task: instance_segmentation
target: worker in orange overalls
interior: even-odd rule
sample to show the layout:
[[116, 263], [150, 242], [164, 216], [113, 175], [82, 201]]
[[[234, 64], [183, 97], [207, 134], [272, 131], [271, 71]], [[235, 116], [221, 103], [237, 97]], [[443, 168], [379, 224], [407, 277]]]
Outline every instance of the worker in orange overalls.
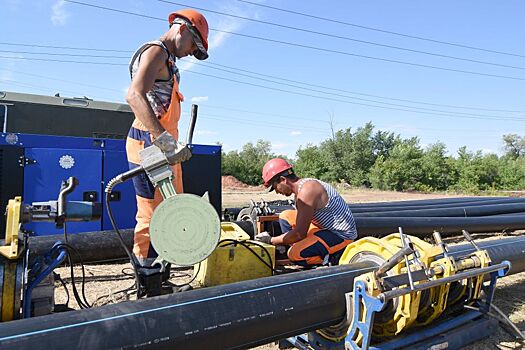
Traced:
[[[170, 29], [157, 40], [145, 43], [136, 51], [131, 60], [129, 68], [132, 81], [127, 94], [126, 99], [135, 115], [135, 119], [129, 131], [126, 143], [127, 158], [131, 169], [137, 167], [140, 162], [139, 151], [153, 144], [163, 151], [171, 165], [174, 175], [174, 185], [177, 193], [181, 193], [183, 189], [181, 166], [175, 162], [187, 160], [192, 154], [178, 143], [178, 124], [180, 117], [180, 104], [184, 99], [179, 90], [180, 75], [175, 60], [190, 55], [200, 60], [208, 58], [208, 36], [209, 30], [207, 21], [203, 15], [193, 9], [183, 9], [170, 14], [168, 18]], [[137, 223], [135, 229], [133, 253], [142, 266], [150, 266], [158, 255], [150, 245], [149, 224], [153, 211], [163, 199], [159, 190], [154, 188], [145, 174], [133, 178], [138, 208], [136, 217]]]
[[351, 211], [343, 199], [332, 186], [322, 181], [311, 178], [301, 178], [296, 175], [291, 164], [282, 158], [275, 158], [268, 161], [263, 167], [262, 174], [264, 185], [272, 191], [287, 196], [295, 195], [296, 210], [286, 210], [279, 214], [279, 223], [283, 234], [273, 237], [267, 232], [262, 232], [256, 235], [255, 239], [265, 243], [279, 246], [292, 245], [287, 254], [292, 262], [304, 266], [325, 265], [329, 263], [338, 264], [339, 256], [347, 246], [357, 238], [356, 224]]

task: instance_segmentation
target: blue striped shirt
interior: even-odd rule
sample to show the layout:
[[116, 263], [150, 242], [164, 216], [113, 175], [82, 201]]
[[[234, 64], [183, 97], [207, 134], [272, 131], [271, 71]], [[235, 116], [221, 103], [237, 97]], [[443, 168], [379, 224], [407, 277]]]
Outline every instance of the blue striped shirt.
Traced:
[[322, 185], [328, 196], [328, 201], [325, 207], [314, 211], [312, 222], [314, 224], [320, 228], [335, 232], [340, 238], [355, 240], [357, 237], [357, 231], [355, 221], [351, 211], [347, 204], [335, 189], [330, 185], [322, 181], [315, 179], [308, 178], [300, 180], [299, 192], [306, 181], [316, 181]]

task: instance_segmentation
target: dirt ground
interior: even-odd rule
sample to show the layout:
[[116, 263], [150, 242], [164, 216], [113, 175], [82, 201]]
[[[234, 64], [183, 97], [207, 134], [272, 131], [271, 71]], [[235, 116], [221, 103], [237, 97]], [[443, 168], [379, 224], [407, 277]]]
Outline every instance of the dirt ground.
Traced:
[[[118, 264], [85, 265], [86, 278], [85, 295], [89, 303], [97, 306], [129, 300], [134, 300], [136, 296], [129, 290], [133, 287], [134, 281], [129, 263], [116, 263]], [[525, 333], [525, 272], [502, 278], [499, 282], [494, 303], [508, 316], [521, 331]], [[263, 188], [244, 186], [230, 179], [223, 184], [223, 207], [234, 207], [247, 206], [250, 199], [257, 200], [272, 200], [285, 198], [274, 193], [267, 193]], [[341, 191], [346, 201], [353, 202], [368, 202], [440, 198], [450, 196], [445, 194], [431, 194], [387, 192], [368, 190], [353, 190], [349, 189]], [[464, 348], [469, 350], [480, 349], [525, 349], [525, 343], [516, 341], [510, 334], [500, 327], [492, 337]], [[182, 284], [192, 280], [192, 269], [172, 269], [170, 281], [176, 284]], [[69, 268], [63, 267], [56, 270], [68, 287], [70, 296], [69, 307], [78, 309], [78, 305], [73, 298], [71, 290], [71, 281]], [[64, 288], [60, 282], [56, 281], [55, 303], [64, 304], [67, 298]], [[268, 344], [253, 349], [264, 350], [278, 349], [277, 344]], [[75, 272], [78, 288], [80, 288], [81, 269], [75, 266]]]

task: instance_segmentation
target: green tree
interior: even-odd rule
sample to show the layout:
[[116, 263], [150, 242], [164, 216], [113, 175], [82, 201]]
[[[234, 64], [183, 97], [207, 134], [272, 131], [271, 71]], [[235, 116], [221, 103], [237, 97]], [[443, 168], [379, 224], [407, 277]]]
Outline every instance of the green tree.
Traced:
[[525, 137], [521, 137], [516, 134], [507, 134], [503, 136], [504, 146], [507, 156], [513, 159], [516, 159], [521, 156], [525, 156]]
[[275, 156], [271, 152], [271, 146], [270, 142], [259, 139], [255, 145], [250, 142], [244, 145], [240, 152], [232, 151], [222, 155], [222, 174], [235, 176], [236, 178], [245, 183], [252, 185], [256, 185], [261, 184], [261, 171], [266, 161], [267, 161]]
[[404, 140], [398, 140], [390, 153], [389, 157], [379, 156], [371, 169], [370, 176], [372, 186], [380, 189], [401, 191], [406, 190], [418, 190], [425, 189], [423, 185], [424, 172], [422, 164], [423, 152], [419, 144], [419, 138], [415, 137]]
[[456, 176], [454, 169], [454, 163], [451, 157], [446, 156], [446, 147], [443, 143], [439, 142], [427, 147], [421, 159], [422, 175], [423, 173], [422, 184], [429, 190], [445, 190], [455, 182]]

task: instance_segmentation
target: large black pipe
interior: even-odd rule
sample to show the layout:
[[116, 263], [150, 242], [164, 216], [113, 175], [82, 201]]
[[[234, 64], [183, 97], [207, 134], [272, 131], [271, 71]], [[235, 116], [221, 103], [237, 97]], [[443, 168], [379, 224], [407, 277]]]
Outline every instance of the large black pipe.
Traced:
[[402, 227], [405, 233], [421, 237], [427, 237], [434, 231], [439, 231], [445, 236], [455, 235], [460, 235], [463, 229], [476, 233], [483, 232], [487, 233], [525, 229], [525, 216], [517, 216], [504, 216], [470, 217], [466, 218], [460, 217], [417, 217], [413, 218], [409, 217], [356, 217], [355, 220], [359, 237], [370, 236], [374, 236], [381, 237], [394, 232], [398, 232], [398, 227]]
[[[121, 244], [115, 231], [99, 231], [95, 232], [90, 232], [69, 234], [67, 242], [79, 252], [83, 262], [95, 262], [122, 259], [127, 257], [126, 253]], [[55, 242], [60, 241], [65, 242], [64, 235], [58, 235], [36, 236], [30, 237], [28, 242], [29, 248], [29, 262], [32, 263], [36, 257], [41, 256], [49, 252]], [[133, 229], [120, 230], [123, 239], [128, 248], [131, 249], [133, 242]], [[80, 260], [76, 253], [72, 253], [71, 258], [74, 263], [79, 263]]]
[[375, 202], [355, 203], [351, 203], [354, 205], [363, 207], [384, 206], [409, 206], [416, 205], [414, 206], [427, 205], [435, 205], [451, 203], [471, 202], [478, 201], [483, 201], [500, 199], [511, 198], [509, 197], [454, 197], [450, 198], [440, 198], [436, 199], [416, 200], [397, 201], [383, 202]]
[[343, 318], [345, 311], [345, 293], [352, 291], [354, 277], [374, 269], [374, 263], [360, 263], [288, 274], [141, 300], [110, 305], [88, 310], [63, 313], [4, 323], [0, 325], [0, 343], [2, 349], [49, 349], [53, 348], [72, 349], [126, 349], [135, 347], [157, 349], [245, 349], [334, 324]]
[[[499, 263], [505, 260], [510, 261], [512, 266], [509, 275], [525, 271], [525, 236], [517, 237], [503, 238], [496, 240], [491, 240], [475, 243], [482, 249], [486, 249], [491, 257], [492, 263]], [[462, 245], [449, 246], [449, 251], [452, 256], [460, 256], [474, 251], [476, 249], [470, 244], [460, 244]]]
[[487, 216], [520, 212], [525, 211], [525, 201], [522, 203], [501, 204], [468, 206], [464, 206], [447, 208], [425, 209], [410, 210], [388, 211], [374, 211], [353, 213], [355, 217], [472, 217]]
[[[345, 312], [344, 294], [351, 291], [354, 277], [375, 269], [372, 263], [359, 263], [276, 276], [148, 299], [105, 306], [100, 308], [63, 313], [3, 323], [0, 327], [0, 344], [3, 349], [51, 349], [55, 348], [96, 349], [141, 347], [155, 349], [245, 349], [287, 337], [335, 324], [341, 320]], [[508, 259], [512, 265], [510, 274], [525, 271], [525, 236], [484, 242], [479, 245], [488, 252], [494, 264]], [[474, 249], [469, 243], [450, 248], [452, 255], [466, 254]]]
[[525, 204], [525, 198], [508, 198], [506, 199], [501, 199], [482, 201], [457, 202], [440, 204], [428, 205], [395, 206], [381, 206], [365, 207], [355, 206], [351, 203], [347, 204], [353, 213], [370, 212], [381, 212], [403, 210], [437, 209], [442, 208], [466, 207], [481, 206], [500, 204], [507, 204], [518, 203]]
[[[481, 200], [460, 202], [425, 204], [416, 205], [415, 203], [412, 205], [390, 205], [391, 202], [377, 203], [382, 205], [366, 206], [355, 203], [348, 203], [349, 207], [354, 214], [360, 213], [379, 212], [415, 210], [432, 209], [469, 207], [502, 204], [512, 204], [512, 203], [525, 205], [525, 198], [503, 198], [505, 199]], [[268, 207], [277, 213], [290, 209], [293, 209], [293, 206], [286, 204], [278, 205], [269, 203]], [[224, 211], [225, 216], [236, 218], [243, 208], [226, 208]]]
[[[525, 229], [525, 215], [504, 216], [498, 216], [465, 218], [457, 217], [419, 217], [415, 218], [399, 217], [355, 217], [359, 237], [370, 236], [384, 236], [397, 231], [399, 226], [403, 227], [405, 233], [427, 238], [435, 229], [447, 237], [454, 234], [461, 234], [461, 230], [465, 229], [471, 232], [499, 232], [503, 231]], [[77, 233], [68, 236], [68, 242], [78, 250], [84, 262], [93, 262], [123, 259], [127, 258], [115, 232], [111, 231], [101, 231], [99, 232]], [[29, 238], [30, 256], [30, 264], [36, 256], [40, 256], [48, 252], [56, 241], [63, 240], [63, 235], [52, 235], [48, 236], [38, 236]], [[133, 236], [133, 230], [122, 230], [122, 236], [128, 247], [132, 248]], [[237, 224], [253, 238], [254, 230], [251, 222], [238, 221]], [[72, 258], [74, 262], [79, 262], [78, 257], [73, 253]]]

